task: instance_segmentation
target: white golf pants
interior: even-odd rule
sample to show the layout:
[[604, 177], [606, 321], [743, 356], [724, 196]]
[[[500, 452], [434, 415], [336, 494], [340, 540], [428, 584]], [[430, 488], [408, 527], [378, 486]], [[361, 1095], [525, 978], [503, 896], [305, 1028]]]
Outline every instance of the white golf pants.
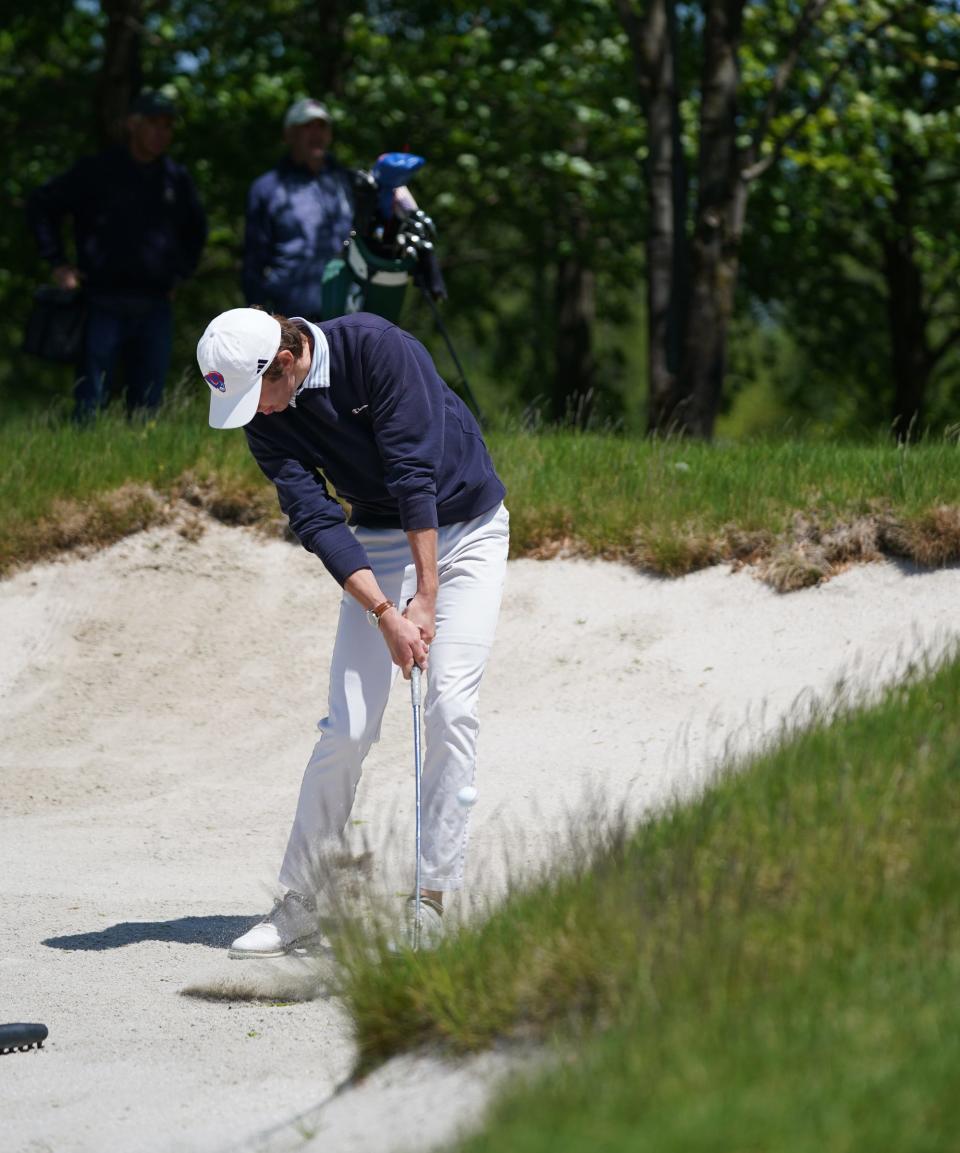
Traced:
[[[456, 890], [462, 885], [467, 839], [468, 808], [457, 801], [458, 790], [475, 782], [478, 727], [478, 691], [497, 623], [506, 568], [510, 517], [502, 504], [475, 519], [438, 529], [438, 587], [435, 640], [431, 644], [424, 696], [424, 751], [422, 771], [422, 886], [436, 890]], [[362, 763], [372, 744], [379, 739], [381, 721], [397, 670], [382, 637], [355, 599], [344, 593], [331, 663], [328, 714], [318, 724], [321, 734], [303, 776], [296, 814], [280, 874], [283, 887], [309, 893], [317, 887], [317, 869], [330, 838], [338, 838], [346, 826], [361, 774]], [[355, 530], [384, 594], [403, 608], [416, 591], [416, 573], [404, 531], [360, 528]]]

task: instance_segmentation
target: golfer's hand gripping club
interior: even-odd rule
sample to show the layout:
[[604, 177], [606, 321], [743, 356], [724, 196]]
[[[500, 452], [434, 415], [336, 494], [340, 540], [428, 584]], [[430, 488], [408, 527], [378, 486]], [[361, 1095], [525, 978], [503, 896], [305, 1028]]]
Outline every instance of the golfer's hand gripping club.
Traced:
[[428, 648], [422, 637], [422, 632], [415, 622], [395, 611], [390, 611], [381, 618], [380, 630], [393, 662], [401, 669], [405, 678], [410, 679], [413, 667], [418, 666], [426, 668], [428, 657]]

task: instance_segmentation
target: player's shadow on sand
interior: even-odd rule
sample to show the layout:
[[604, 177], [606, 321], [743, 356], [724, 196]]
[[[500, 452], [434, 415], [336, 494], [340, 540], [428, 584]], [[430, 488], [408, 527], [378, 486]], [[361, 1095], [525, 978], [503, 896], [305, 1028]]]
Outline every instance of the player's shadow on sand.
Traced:
[[107, 950], [150, 941], [158, 941], [182, 944], [198, 944], [214, 948], [225, 948], [237, 937], [244, 933], [262, 918], [262, 914], [258, 916], [229, 916], [221, 915], [185, 917], [169, 921], [149, 922], [122, 922], [99, 931], [47, 938], [41, 942], [48, 947], [70, 951]]

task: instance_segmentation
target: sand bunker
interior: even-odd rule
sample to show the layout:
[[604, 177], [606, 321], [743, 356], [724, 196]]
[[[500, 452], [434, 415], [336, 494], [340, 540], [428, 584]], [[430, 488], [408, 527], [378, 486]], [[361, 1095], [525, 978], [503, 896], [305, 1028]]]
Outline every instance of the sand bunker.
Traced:
[[[190, 984], [275, 981], [278, 1000], [304, 992], [293, 969], [239, 975], [224, 946], [268, 907], [297, 789], [322, 714], [339, 591], [316, 560], [296, 547], [211, 523], [199, 543], [188, 543], [171, 528], [142, 534], [86, 560], [38, 566], [0, 584], [0, 881], [4, 913], [0, 952], [0, 1021], [40, 1020], [51, 1029], [43, 1052], [1, 1057], [4, 1148], [13, 1151], [332, 1150], [422, 1150], [477, 1118], [502, 1062], [490, 1057], [454, 1066], [425, 1057], [406, 1058], [339, 1094], [354, 1062], [349, 1024], [341, 1005], [324, 994], [283, 1004], [189, 999], [179, 993]], [[453, 911], [466, 916], [502, 891], [507, 867], [529, 870], [549, 860], [566, 826], [596, 800], [638, 814], [704, 783], [725, 748], [757, 746], [808, 693], [828, 693], [841, 676], [860, 689], [893, 677], [920, 652], [942, 649], [960, 628], [960, 568], [921, 574], [889, 563], [855, 568], [822, 587], [782, 598], [744, 572], [717, 569], [667, 582], [601, 561], [512, 562], [499, 633], [482, 694], [481, 766], [467, 892]], [[409, 697], [399, 682], [360, 787], [351, 834], [356, 850], [370, 850], [373, 883], [389, 896], [411, 884], [413, 795]], [[422, 1085], [443, 1078], [444, 1092], [425, 1094]]]

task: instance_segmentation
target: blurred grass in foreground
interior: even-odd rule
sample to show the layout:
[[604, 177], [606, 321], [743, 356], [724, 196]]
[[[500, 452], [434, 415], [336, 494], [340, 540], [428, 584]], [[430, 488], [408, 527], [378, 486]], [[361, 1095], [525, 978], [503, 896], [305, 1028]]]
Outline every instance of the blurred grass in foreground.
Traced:
[[779, 746], [712, 787], [696, 802], [675, 808], [632, 831], [579, 827], [568, 870], [509, 900], [485, 923], [429, 952], [372, 963], [363, 950], [347, 957], [346, 994], [365, 1066], [413, 1046], [439, 1041], [456, 1051], [477, 1050], [507, 1036], [562, 1041], [551, 1068], [509, 1089], [486, 1126], [464, 1149], [586, 1153], [622, 1149], [828, 1151], [957, 1149], [960, 1142], [960, 1000], [956, 995], [960, 973], [960, 660], [955, 659], [926, 680], [915, 675], [870, 708], [845, 708], [831, 721], [824, 712], [808, 731], [787, 735]]
[[[844, 563], [893, 552], [930, 565], [960, 559], [960, 448], [946, 439], [898, 447], [886, 438], [864, 445], [791, 440], [716, 445], [637, 439], [602, 433], [495, 431], [487, 436], [497, 467], [507, 486], [515, 555], [551, 556], [562, 550], [623, 560], [654, 572], [676, 576], [720, 561], [767, 561], [771, 582], [785, 588], [814, 583]], [[250, 457], [242, 434], [217, 432], [207, 428], [205, 398], [193, 390], [175, 391], [159, 416], [144, 423], [128, 422], [119, 410], [109, 412], [89, 430], [52, 417], [13, 416], [0, 426], [0, 571], [77, 545], [100, 545], [170, 517], [169, 501], [183, 496], [225, 520], [246, 523], [275, 521], [278, 512], [273, 492]]]

